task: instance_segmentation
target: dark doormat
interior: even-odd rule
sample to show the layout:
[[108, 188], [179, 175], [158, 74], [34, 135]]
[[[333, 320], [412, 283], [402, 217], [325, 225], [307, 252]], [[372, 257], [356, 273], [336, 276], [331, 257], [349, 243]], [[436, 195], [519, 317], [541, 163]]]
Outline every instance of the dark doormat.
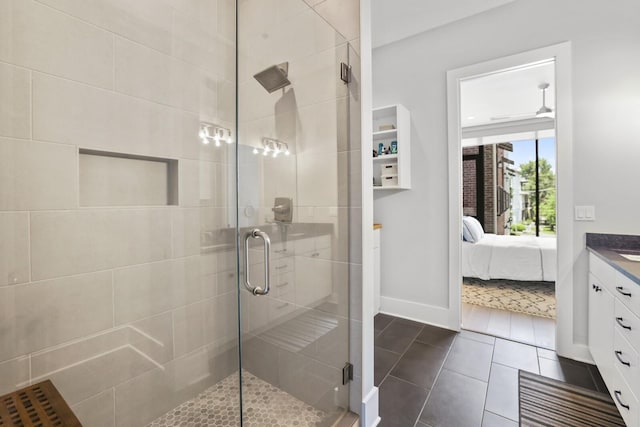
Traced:
[[519, 371], [519, 392], [520, 426], [538, 426], [595, 427], [626, 426], [610, 395], [590, 390], [524, 371]]

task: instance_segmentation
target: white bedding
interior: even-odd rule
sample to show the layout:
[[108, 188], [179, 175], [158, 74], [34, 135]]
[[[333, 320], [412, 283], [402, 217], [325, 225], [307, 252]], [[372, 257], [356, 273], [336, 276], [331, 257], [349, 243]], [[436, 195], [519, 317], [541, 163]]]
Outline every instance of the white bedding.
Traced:
[[504, 279], [524, 281], [556, 281], [556, 239], [545, 237], [497, 235], [493, 234], [486, 234], [481, 240], [475, 243], [462, 242], [462, 274], [466, 277], [475, 277], [483, 280], [498, 279]]

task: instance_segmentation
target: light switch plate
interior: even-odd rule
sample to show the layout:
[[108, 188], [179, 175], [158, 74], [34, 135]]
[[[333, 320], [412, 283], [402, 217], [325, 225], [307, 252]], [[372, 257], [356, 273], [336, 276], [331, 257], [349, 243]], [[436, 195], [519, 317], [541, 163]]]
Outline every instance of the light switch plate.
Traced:
[[595, 221], [595, 206], [575, 206], [575, 221]]

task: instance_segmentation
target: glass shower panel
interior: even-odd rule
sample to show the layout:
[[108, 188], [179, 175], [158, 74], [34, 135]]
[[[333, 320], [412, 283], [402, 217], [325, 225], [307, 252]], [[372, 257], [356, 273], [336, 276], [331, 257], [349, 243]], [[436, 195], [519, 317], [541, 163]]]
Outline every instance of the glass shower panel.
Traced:
[[235, 155], [235, 0], [176, 1], [172, 0], [7, 0], [0, 2], [0, 234], [0, 395], [50, 379], [85, 426], [179, 425], [184, 421], [240, 425], [236, 244]]
[[[276, 419], [279, 425], [330, 425], [349, 408], [349, 385], [343, 383], [343, 369], [349, 358], [349, 255], [350, 219], [349, 86], [340, 79], [341, 64], [349, 65], [349, 54], [347, 41], [315, 11], [303, 1], [271, 2], [248, 0], [239, 2], [238, 21], [238, 224], [241, 271], [240, 281], [242, 334], [243, 418], [248, 425], [268, 425]], [[265, 250], [271, 254], [265, 260]]]

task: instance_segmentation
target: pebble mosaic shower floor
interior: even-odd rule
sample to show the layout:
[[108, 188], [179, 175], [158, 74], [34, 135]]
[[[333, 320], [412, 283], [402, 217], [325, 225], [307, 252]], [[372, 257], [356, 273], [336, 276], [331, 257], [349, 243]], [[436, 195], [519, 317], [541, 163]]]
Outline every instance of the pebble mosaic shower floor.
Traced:
[[[324, 419], [326, 414], [297, 399], [289, 394], [245, 371], [243, 375], [244, 426], [253, 427], [314, 427]], [[148, 427], [172, 427], [176, 426], [195, 427], [235, 427], [239, 425], [239, 398], [238, 375], [234, 373], [191, 400], [184, 403], [151, 423]]]

